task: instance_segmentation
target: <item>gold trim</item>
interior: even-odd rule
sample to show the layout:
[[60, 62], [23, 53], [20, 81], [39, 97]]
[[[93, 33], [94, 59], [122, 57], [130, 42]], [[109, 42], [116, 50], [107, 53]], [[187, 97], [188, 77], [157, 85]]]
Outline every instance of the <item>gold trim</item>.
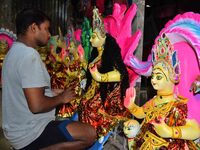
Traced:
[[131, 114], [135, 114], [133, 113], [137, 112], [138, 108], [139, 107], [135, 106], [129, 110], [131, 113]]
[[101, 75], [101, 82], [108, 82], [108, 77], [109, 77], [108, 73], [104, 73], [106, 74]]
[[176, 126], [178, 127], [172, 127], [172, 138], [180, 139], [182, 137], [182, 133], [180, 127]]
[[148, 131], [147, 131], [144, 136], [144, 139], [145, 141], [140, 148], [142, 150], [155, 150], [157, 148], [161, 148], [159, 147], [164, 146], [168, 147], [169, 143], [165, 140], [159, 137], [158, 137], [150, 132]]
[[167, 116], [169, 112], [173, 106], [174, 105], [174, 101], [166, 103], [163, 104], [155, 105], [154, 102], [150, 102], [147, 106], [146, 104], [145, 110], [146, 114], [145, 120], [146, 118], [146, 123], [148, 123], [148, 122], [157, 118], [161, 116]]

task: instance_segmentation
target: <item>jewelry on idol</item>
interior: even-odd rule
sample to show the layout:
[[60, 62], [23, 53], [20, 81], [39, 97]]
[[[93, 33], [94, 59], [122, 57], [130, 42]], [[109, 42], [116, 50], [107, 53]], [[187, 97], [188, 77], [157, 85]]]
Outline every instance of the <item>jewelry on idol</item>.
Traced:
[[170, 93], [168, 94], [157, 94], [157, 96], [158, 96], [162, 99], [164, 97], [166, 97], [174, 95], [174, 93]]
[[182, 132], [180, 128], [181, 127], [176, 126], [178, 127], [172, 127], [172, 138], [175, 138], [180, 139], [182, 136]]

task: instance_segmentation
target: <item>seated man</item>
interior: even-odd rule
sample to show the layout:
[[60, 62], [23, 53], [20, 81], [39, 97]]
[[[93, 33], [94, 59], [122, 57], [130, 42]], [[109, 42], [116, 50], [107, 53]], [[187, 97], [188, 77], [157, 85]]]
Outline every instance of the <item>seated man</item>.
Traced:
[[60, 121], [55, 121], [55, 107], [61, 104], [67, 103], [76, 98], [75, 89], [69, 88], [64, 91], [59, 91], [57, 96], [52, 94], [50, 82], [50, 77], [41, 59], [39, 54], [36, 50], [37, 47], [46, 45], [50, 37], [49, 27], [50, 29], [50, 19], [43, 13], [41, 11], [29, 9], [25, 9], [18, 14], [16, 18], [16, 28], [18, 39], [12, 46], [5, 58], [3, 63], [2, 74], [3, 81], [2, 82], [2, 98], [3, 120], [3, 127], [4, 135], [15, 149], [29, 150], [48, 149], [84, 149], [92, 145], [96, 138], [96, 133], [93, 127], [90, 125], [78, 122], [66, 121], [64, 135], [59, 128]]

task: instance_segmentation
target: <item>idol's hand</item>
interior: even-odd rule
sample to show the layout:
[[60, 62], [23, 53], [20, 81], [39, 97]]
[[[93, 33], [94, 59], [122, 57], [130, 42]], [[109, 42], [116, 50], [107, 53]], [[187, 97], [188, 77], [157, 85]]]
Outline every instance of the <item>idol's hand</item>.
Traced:
[[135, 104], [135, 102], [136, 92], [134, 87], [131, 87], [126, 90], [126, 95], [124, 101], [124, 106], [129, 110], [131, 114], [135, 116], [137, 118], [141, 119], [145, 117], [146, 115], [144, 112], [143, 107], [140, 107]]
[[124, 105], [126, 108], [130, 110], [134, 108], [135, 106], [135, 102], [136, 92], [134, 87], [129, 87], [126, 91], [126, 95], [124, 101]]
[[95, 67], [93, 66], [97, 64], [98, 66], [100, 64], [100, 60], [101, 58], [102, 57], [98, 56], [90, 63], [89, 64], [89, 69]]
[[199, 92], [200, 92], [200, 76], [198, 76], [196, 80], [192, 83], [190, 90], [191, 92], [192, 90], [195, 94]]
[[99, 81], [101, 80], [101, 76], [99, 72], [98, 73], [97, 65], [95, 64], [92, 65], [94, 66], [90, 66], [89, 69], [92, 76], [94, 80]]
[[91, 68], [89, 68], [91, 74], [94, 80], [96, 80], [98, 82], [119, 82], [120, 80], [120, 75], [119, 71], [115, 69], [112, 71], [105, 73], [100, 73], [97, 68], [97, 64], [93, 64], [95, 65]]
[[154, 127], [155, 132], [160, 136], [164, 138], [168, 138], [171, 137], [171, 131], [172, 131], [171, 127], [168, 126], [165, 122], [163, 117], [159, 117], [159, 118], [156, 119], [158, 120], [154, 120], [150, 122]]
[[83, 48], [81, 44], [80, 45], [79, 44], [77, 48], [80, 59], [81, 60], [85, 59], [84, 58], [84, 55], [85, 53]]

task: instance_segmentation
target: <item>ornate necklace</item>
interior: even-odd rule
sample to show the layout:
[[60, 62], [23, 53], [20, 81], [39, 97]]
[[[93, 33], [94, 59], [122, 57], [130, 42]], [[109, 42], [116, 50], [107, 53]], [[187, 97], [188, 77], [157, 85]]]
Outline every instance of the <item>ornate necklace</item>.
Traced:
[[169, 94], [157, 94], [155, 101], [154, 101], [156, 105], [158, 105], [170, 102], [171, 101], [175, 101], [173, 99], [175, 98], [171, 96], [175, 95], [173, 94], [175, 93], [171, 93]]
[[171, 96], [175, 93], [170, 93], [168, 94], [158, 94], [156, 95], [160, 97], [161, 100], [163, 97]]

